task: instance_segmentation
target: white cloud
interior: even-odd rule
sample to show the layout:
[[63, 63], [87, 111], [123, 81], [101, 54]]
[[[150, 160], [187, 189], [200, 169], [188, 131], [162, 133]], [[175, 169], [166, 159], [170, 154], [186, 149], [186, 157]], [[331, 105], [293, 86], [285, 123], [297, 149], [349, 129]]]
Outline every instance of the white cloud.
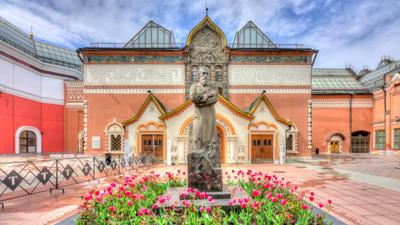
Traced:
[[[372, 68], [376, 66], [380, 57], [386, 54], [399, 59], [400, 20], [398, 18], [398, 12], [400, 8], [400, 1], [394, 0], [377, 1], [373, 0], [352, 1], [348, 0], [237, 0], [208, 0], [209, 15], [223, 30], [226, 34], [228, 41], [232, 41], [234, 35], [247, 21], [252, 20], [276, 43], [304, 43], [306, 47], [316, 48], [320, 50], [315, 66], [332, 67], [342, 67], [347, 63], [352, 64], [360, 70], [365, 64]], [[187, 34], [205, 16], [205, 1], [168, 0], [170, 1], [113, 0], [102, 1], [98, 0], [79, 1], [75, 0], [40, 1], [11, 1], [5, 0], [0, 3], [1, 10], [0, 15], [28, 33], [32, 24], [36, 37], [55, 43], [70, 47], [77, 47], [88, 46], [90, 42], [126, 42], [143, 26], [151, 19], [163, 26], [174, 31], [177, 42], [185, 42]]]

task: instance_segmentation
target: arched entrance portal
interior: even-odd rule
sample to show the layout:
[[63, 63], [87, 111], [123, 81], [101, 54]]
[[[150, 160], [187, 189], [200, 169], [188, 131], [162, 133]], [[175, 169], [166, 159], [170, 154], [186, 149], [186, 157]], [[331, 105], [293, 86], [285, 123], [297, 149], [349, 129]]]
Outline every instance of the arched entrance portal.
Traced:
[[330, 136], [330, 138], [328, 140], [328, 144], [329, 152], [334, 154], [338, 154], [342, 152], [343, 152], [343, 148], [344, 136], [341, 134], [337, 133]]
[[[217, 134], [220, 139], [220, 151], [221, 163], [229, 163], [233, 161], [235, 156], [235, 147], [236, 139], [235, 130], [233, 126], [229, 121], [229, 120], [222, 115], [217, 113], [216, 115], [217, 119], [216, 123]], [[189, 143], [189, 132], [193, 119], [191, 115], [185, 122], [184, 122], [180, 128], [180, 138], [178, 146], [178, 155], [177, 159], [179, 163], [186, 163], [187, 156]]]

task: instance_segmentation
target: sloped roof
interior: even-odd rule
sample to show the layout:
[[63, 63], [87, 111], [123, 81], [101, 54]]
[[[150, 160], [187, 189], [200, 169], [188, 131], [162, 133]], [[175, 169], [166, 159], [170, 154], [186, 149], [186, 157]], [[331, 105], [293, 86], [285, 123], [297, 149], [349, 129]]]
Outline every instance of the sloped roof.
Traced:
[[149, 106], [150, 102], [153, 102], [156, 106], [162, 115], [166, 113], [166, 109], [159, 99], [152, 93], [149, 93], [148, 97], [146, 99], [135, 115], [130, 118], [122, 123], [125, 126], [133, 123], [137, 121], [141, 116], [144, 112], [147, 107]]
[[357, 80], [356, 75], [351, 69], [322, 69], [316, 68], [312, 70], [312, 94], [329, 94], [350, 93], [366, 93], [367, 89]]
[[[224, 105], [234, 113], [239, 116], [246, 119], [251, 120], [254, 118], [254, 117], [247, 112], [244, 111], [240, 109], [233, 104], [228, 100], [221, 95], [218, 96], [218, 101], [222, 104]], [[171, 111], [167, 112], [160, 116], [161, 121], [162, 120], [166, 120], [173, 117], [178, 115], [185, 110], [191, 105], [193, 104], [191, 100], [191, 99], [186, 100], [183, 104], [179, 106], [175, 109]]]
[[153, 21], [149, 21], [144, 27], [127, 42], [124, 46], [124, 48], [177, 48], [174, 36], [172, 31], [170, 31]]
[[390, 63], [384, 64], [380, 63], [377, 69], [366, 74], [360, 77], [359, 80], [363, 86], [367, 88], [371, 91], [381, 87], [384, 85], [384, 78], [385, 74], [387, 74], [391, 72], [395, 72], [400, 71], [400, 60], [396, 61], [394, 61]]
[[36, 40], [31, 38], [25, 33], [20, 29], [8, 21], [1, 17], [0, 18], [0, 40], [38, 59], [43, 62], [66, 67], [75, 69], [80, 71], [82, 63], [78, 57], [77, 53], [71, 49], [63, 48], [59, 47]]
[[264, 93], [263, 93], [255, 99], [250, 105], [247, 110], [250, 115], [254, 115], [255, 112], [259, 105], [263, 102], [268, 108], [272, 115], [275, 119], [276, 120], [286, 125], [292, 125], [292, 122], [289, 121], [281, 117], [280, 117], [278, 113]]
[[274, 48], [278, 47], [259, 29], [252, 21], [248, 21], [246, 25], [241, 28], [235, 35], [234, 40], [232, 47], [233, 48]]

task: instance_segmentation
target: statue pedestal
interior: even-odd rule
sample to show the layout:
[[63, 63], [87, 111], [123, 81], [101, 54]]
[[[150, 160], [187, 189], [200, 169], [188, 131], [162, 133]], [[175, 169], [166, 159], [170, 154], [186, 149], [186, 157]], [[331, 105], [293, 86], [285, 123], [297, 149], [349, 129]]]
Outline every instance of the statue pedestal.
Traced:
[[217, 142], [212, 144], [208, 143], [202, 143], [199, 145], [191, 143], [188, 155], [188, 187], [199, 190], [201, 192], [222, 192], [222, 173], [220, 155], [219, 143]]

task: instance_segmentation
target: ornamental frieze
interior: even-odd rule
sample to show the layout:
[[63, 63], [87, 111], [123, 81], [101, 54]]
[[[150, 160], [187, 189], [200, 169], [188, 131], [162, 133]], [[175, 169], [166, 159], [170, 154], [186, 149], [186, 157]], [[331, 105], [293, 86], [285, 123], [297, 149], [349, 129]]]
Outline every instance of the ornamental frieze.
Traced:
[[183, 57], [181, 56], [85, 56], [84, 59], [84, 63], [172, 63], [176, 64], [183, 63]]
[[243, 63], [258, 64], [279, 63], [302, 63], [306, 64], [311, 63], [311, 57], [307, 56], [232, 56], [231, 58], [231, 62], [234, 63]]

